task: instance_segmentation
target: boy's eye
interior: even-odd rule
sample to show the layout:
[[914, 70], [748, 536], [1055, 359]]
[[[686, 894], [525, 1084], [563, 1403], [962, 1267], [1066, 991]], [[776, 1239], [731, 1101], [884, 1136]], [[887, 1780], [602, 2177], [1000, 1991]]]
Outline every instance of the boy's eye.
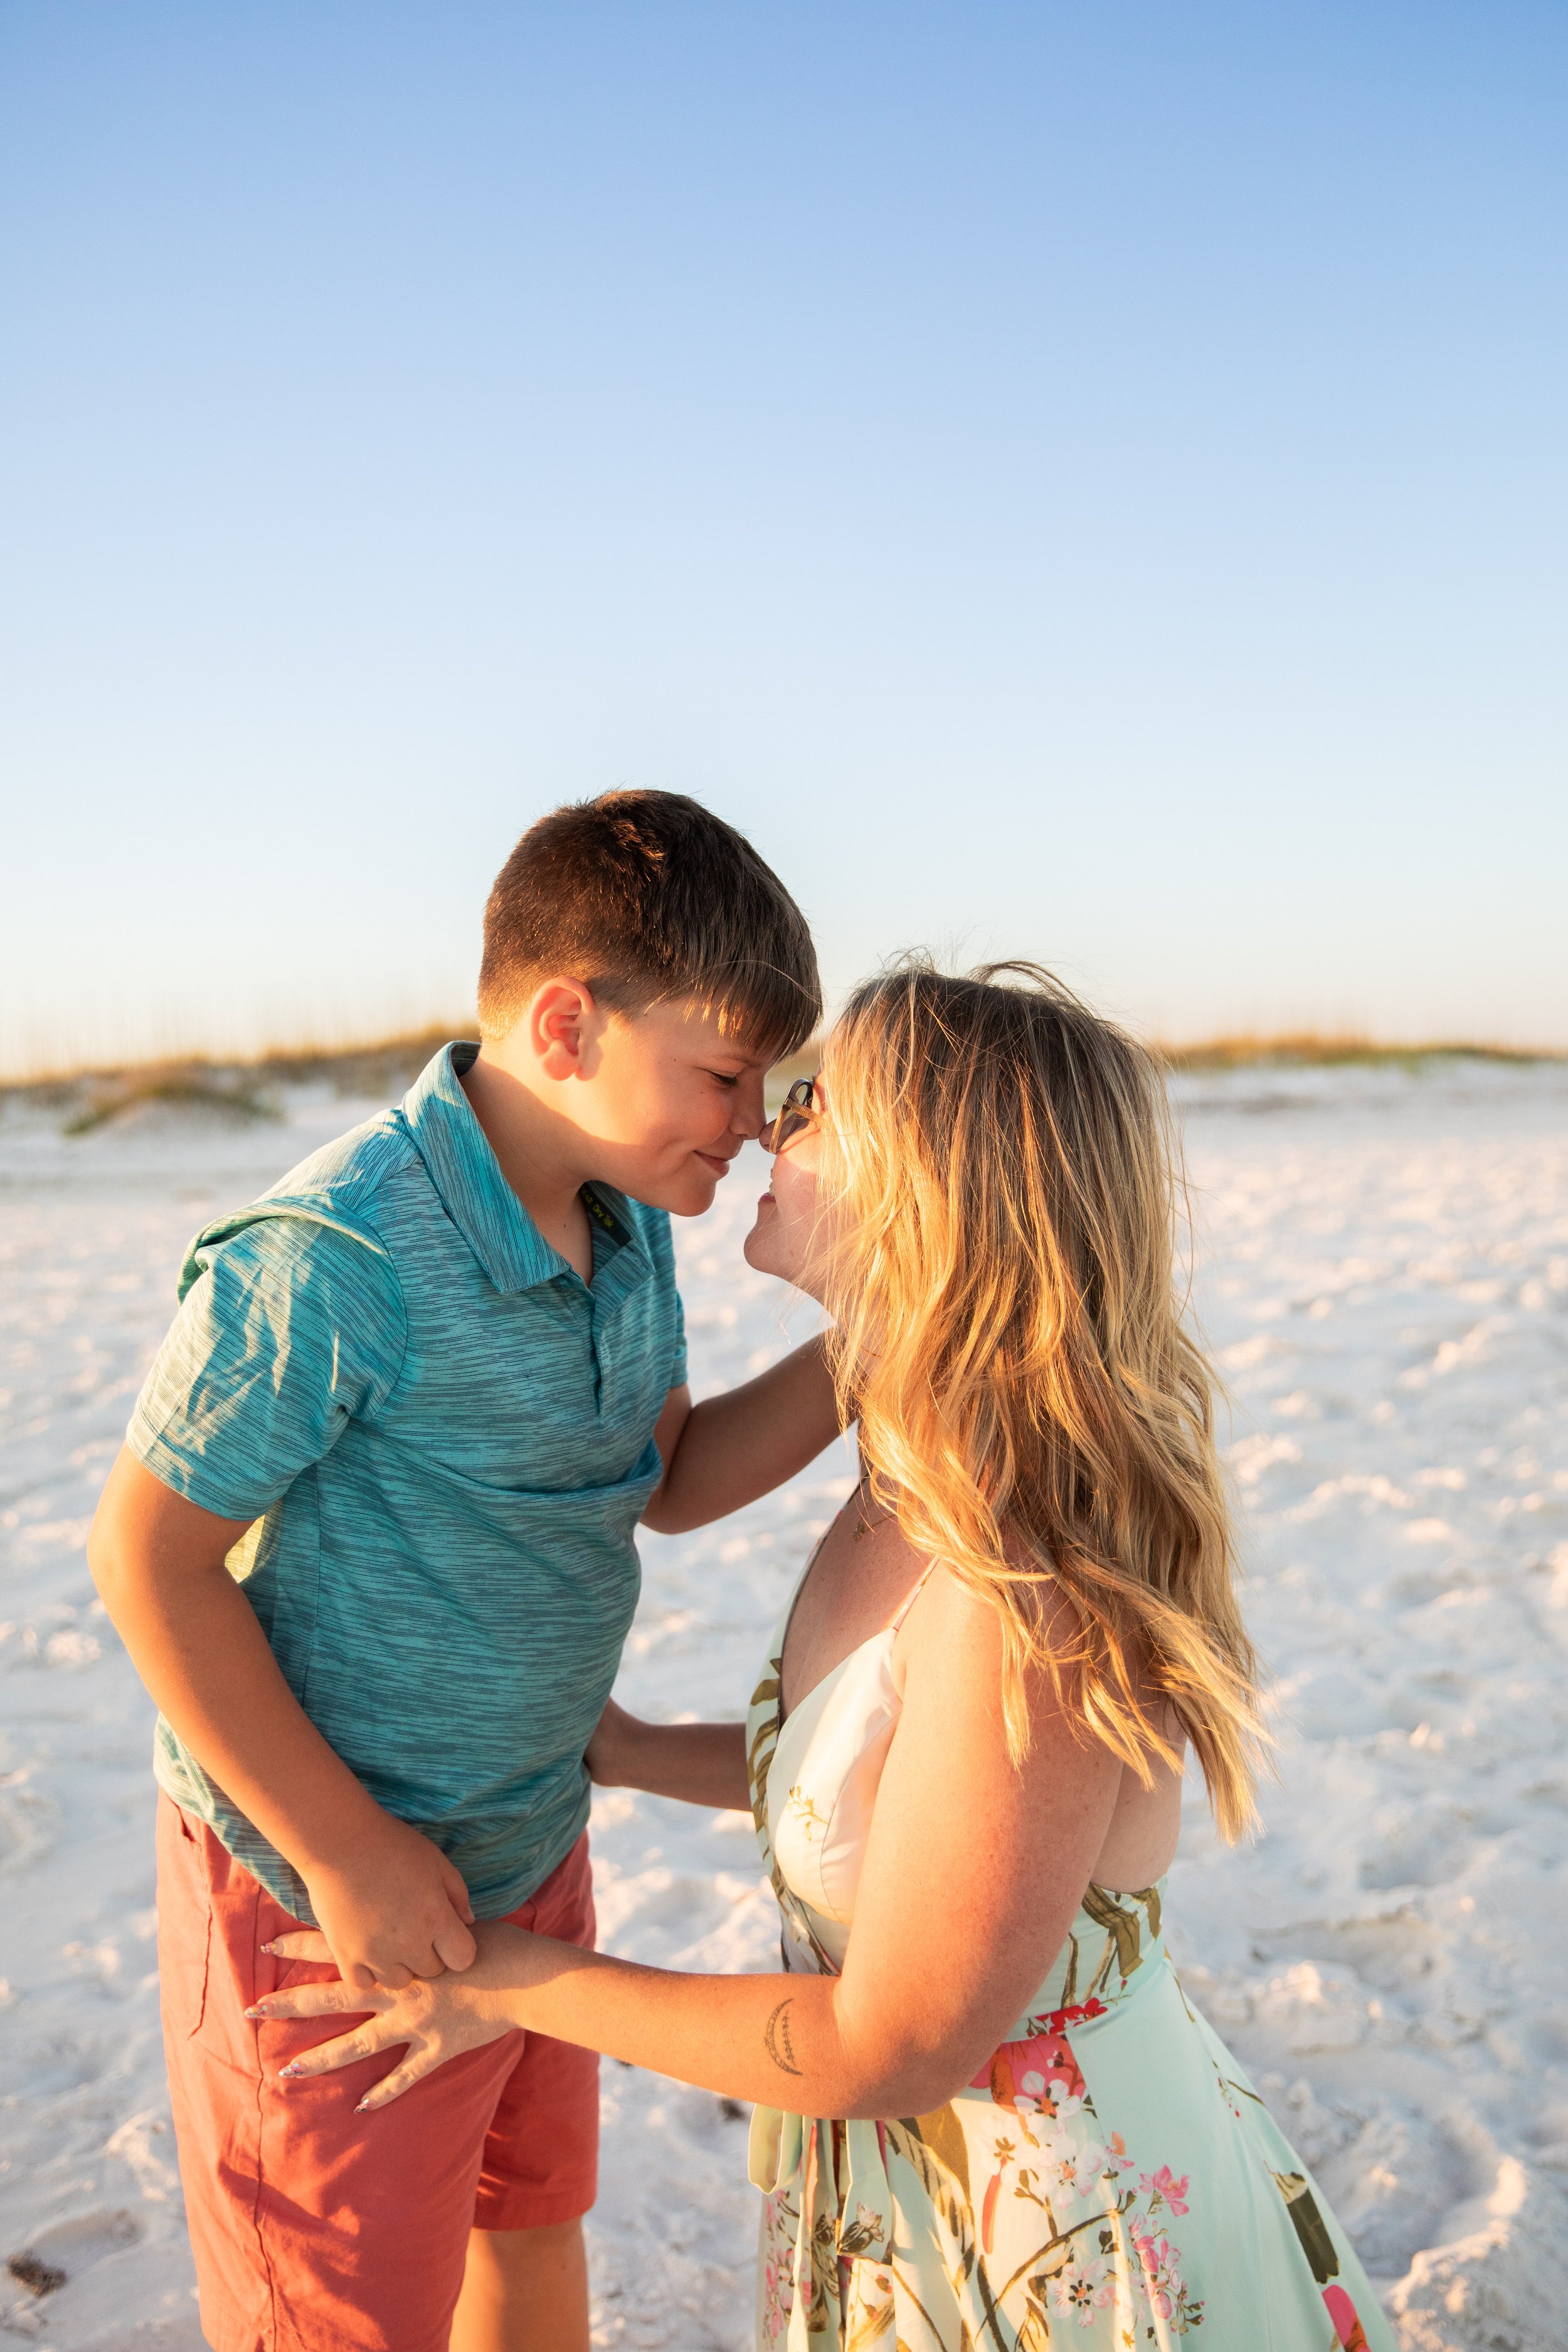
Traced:
[[739, 1084], [739, 1074], [716, 1071], [707, 1073], [726, 1088], [733, 1088]]

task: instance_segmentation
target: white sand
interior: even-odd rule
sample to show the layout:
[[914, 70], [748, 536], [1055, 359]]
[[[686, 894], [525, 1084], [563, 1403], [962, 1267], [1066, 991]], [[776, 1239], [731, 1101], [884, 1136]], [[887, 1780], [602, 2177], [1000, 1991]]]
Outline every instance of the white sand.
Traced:
[[[1410, 2352], [1539, 2352], [1568, 2343], [1568, 2015], [1563, 2009], [1568, 1787], [1561, 1684], [1568, 1622], [1568, 1076], [1468, 1067], [1426, 1075], [1246, 1075], [1185, 1090], [1204, 1243], [1198, 1300], [1236, 1398], [1235, 1467], [1246, 1499], [1254, 1630], [1276, 1673], [1281, 1768], [1260, 1843], [1235, 1853], [1215, 1847], [1196, 1793], [1168, 1906], [1184, 1976], [1272, 2097], [1385, 2288]], [[0, 1119], [5, 1393], [0, 1393], [0, 1870], [4, 1882], [0, 2058], [0, 2257], [27, 2248], [67, 2270], [69, 2283], [40, 2303], [0, 2274], [0, 2327], [59, 2352], [199, 2346], [162, 2068], [153, 1970], [149, 1706], [90, 1592], [82, 1544], [97, 1491], [171, 1306], [171, 1280], [188, 1234], [361, 1114], [356, 1106], [299, 1095], [286, 1127], [237, 1129], [158, 1111], [68, 1143], [36, 1112]], [[608, 2065], [603, 2190], [594, 2226], [597, 2342], [699, 2351], [747, 2342], [752, 2221], [741, 2124], [710, 2097]], [[849, 1477], [833, 1457], [777, 1498], [698, 1537], [646, 1541], [646, 1588], [620, 1696], [652, 1713], [739, 1713], [783, 1593]], [[599, 1802], [595, 1830], [604, 1938], [619, 1952], [691, 1968], [768, 1967], [775, 1927], [746, 1822], [619, 1794]], [[789, 1345], [777, 1291], [739, 1260], [760, 1161], [745, 1163], [709, 1220], [678, 1230], [698, 1392], [738, 1380]]]

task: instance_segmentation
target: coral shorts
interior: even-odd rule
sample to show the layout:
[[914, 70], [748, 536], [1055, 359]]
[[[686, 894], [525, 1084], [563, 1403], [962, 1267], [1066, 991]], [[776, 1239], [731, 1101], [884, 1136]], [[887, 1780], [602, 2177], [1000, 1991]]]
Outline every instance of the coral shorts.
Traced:
[[[205, 1828], [162, 1797], [158, 1820], [159, 1954], [165, 2048], [204, 2334], [217, 2352], [445, 2352], [471, 2230], [516, 2231], [574, 2220], [593, 2204], [596, 2182], [599, 2064], [595, 2053], [521, 2031], [447, 2063], [386, 2109], [363, 2116], [353, 2112], [365, 2090], [397, 2063], [396, 2051], [283, 2089], [277, 2072], [291, 2056], [342, 2030], [333, 2019], [253, 2023], [242, 2012], [259, 1997], [286, 1984], [332, 1978], [331, 1967], [274, 1959], [260, 1946], [299, 1926]], [[595, 1924], [586, 1833], [529, 1901], [509, 1915], [510, 1922], [591, 1948]]]

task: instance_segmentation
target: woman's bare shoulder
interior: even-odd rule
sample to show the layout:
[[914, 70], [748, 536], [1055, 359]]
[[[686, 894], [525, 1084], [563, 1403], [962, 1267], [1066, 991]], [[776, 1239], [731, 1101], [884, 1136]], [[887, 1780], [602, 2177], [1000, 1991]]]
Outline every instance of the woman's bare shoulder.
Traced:
[[[910, 1569], [925, 1578], [903, 1629], [911, 1644], [938, 1651], [946, 1644], [961, 1642], [968, 1652], [994, 1660], [999, 1668], [1005, 1648], [1003, 1596], [991, 1595], [940, 1562], [921, 1557], [910, 1546]], [[1075, 1614], [1048, 1575], [1031, 1573], [1026, 1567], [1016, 1591], [1025, 1622], [1030, 1626], [1042, 1656], [1054, 1651], [1064, 1657], [1076, 1643], [1079, 1629]]]

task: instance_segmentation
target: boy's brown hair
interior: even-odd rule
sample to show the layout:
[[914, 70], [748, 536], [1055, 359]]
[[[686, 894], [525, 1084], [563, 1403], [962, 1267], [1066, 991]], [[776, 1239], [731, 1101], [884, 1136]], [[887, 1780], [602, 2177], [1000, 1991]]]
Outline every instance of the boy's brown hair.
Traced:
[[481, 1029], [487, 1038], [501, 1035], [518, 1017], [535, 985], [554, 972], [577, 978], [611, 1011], [635, 1013], [663, 999], [694, 997], [718, 1016], [722, 1029], [778, 1060], [804, 1045], [821, 1019], [822, 997], [815, 951], [805, 919], [777, 877], [740, 833], [688, 796], [655, 791], [620, 791], [554, 810], [525, 832], [495, 881], [487, 904], [478, 998]]

